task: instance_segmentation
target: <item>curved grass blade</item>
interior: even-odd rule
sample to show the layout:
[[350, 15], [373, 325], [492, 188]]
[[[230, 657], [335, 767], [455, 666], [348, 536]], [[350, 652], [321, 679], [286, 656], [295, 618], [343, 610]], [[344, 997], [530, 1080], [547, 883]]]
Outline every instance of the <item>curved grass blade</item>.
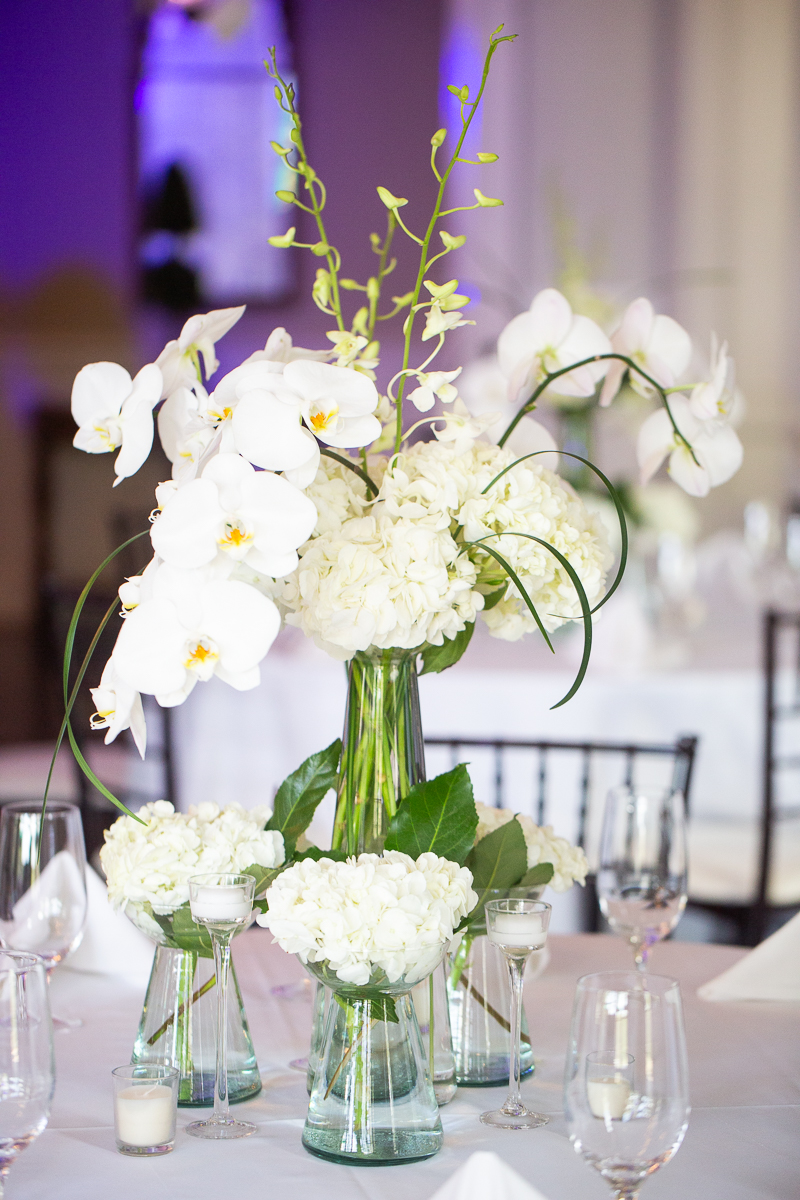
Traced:
[[352, 471], [361, 478], [373, 498], [377, 497], [378, 493], [378, 489], [365, 470], [345, 457], [334, 452], [327, 447], [321, 446], [320, 451], [321, 454], [334, 460]]
[[[516, 573], [504, 557], [493, 549], [484, 544], [484, 538], [475, 542], [465, 543], [465, 545], [480, 545], [483, 550], [494, 558], [501, 565], [518, 588], [525, 603], [529, 609], [537, 625], [552, 653], [556, 653], [547, 632], [524, 586]], [[488, 536], [506, 536], [506, 534], [494, 534]]]
[[[615, 506], [620, 526], [621, 541], [620, 562], [613, 583], [605, 595], [591, 611], [596, 612], [611, 598], [621, 582], [626, 568], [629, 548], [629, 538], [624, 509], [617, 490], [601, 470], [588, 460], [579, 455], [564, 451], [557, 451], [562, 455], [573, 458], [587, 466], [598, 476], [605, 486]], [[527, 453], [503, 469], [483, 490], [481, 494], [485, 494], [505, 474], [518, 464], [531, 457], [554, 452], [545, 450]]]
[[[520, 536], [536, 542], [552, 553], [564, 568], [575, 588], [581, 605], [584, 628], [584, 649], [578, 672], [569, 691], [561, 700], [551, 707], [551, 710], [560, 707], [571, 699], [580, 687], [585, 676], [591, 654], [592, 638], [592, 613], [585, 590], [577, 573], [563, 554], [541, 538], [519, 531], [508, 531], [502, 533], [487, 535], [492, 537], [513, 536]], [[524, 589], [522, 589], [526, 603], [533, 612], [540, 627], [541, 623]], [[489, 547], [483, 545], [483, 538], [476, 542], [466, 544], [481, 545], [485, 551], [492, 553]], [[547, 637], [548, 643], [552, 650], [552, 645]]]
[[69, 730], [70, 743], [81, 768], [94, 785], [118, 807], [124, 810], [128, 815], [135, 816], [98, 781], [78, 749], [77, 754], [70, 723], [70, 716], [78, 691], [102, 632], [117, 606], [116, 598], [105, 615], [92, 640], [71, 693], [69, 691], [69, 675], [77, 625], [91, 589], [107, 566], [126, 548], [148, 534], [148, 529], [128, 539], [108, 555], [93, 573], [78, 598], [70, 622], [65, 643], [62, 678], [65, 706], [65, 713], [51, 760], [43, 797], [42, 812], [44, 816], [56, 760], [65, 732]]

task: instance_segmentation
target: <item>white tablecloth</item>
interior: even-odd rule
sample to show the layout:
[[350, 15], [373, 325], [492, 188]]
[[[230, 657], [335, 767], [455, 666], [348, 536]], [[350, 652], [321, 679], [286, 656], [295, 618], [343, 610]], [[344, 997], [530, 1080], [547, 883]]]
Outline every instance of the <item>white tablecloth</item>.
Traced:
[[[462, 1089], [442, 1113], [446, 1139], [442, 1151], [430, 1161], [374, 1171], [329, 1164], [306, 1153], [300, 1141], [307, 1100], [304, 1077], [286, 1068], [290, 1058], [306, 1053], [311, 1003], [301, 999], [281, 1000], [268, 994], [273, 984], [300, 978], [299, 964], [272, 945], [269, 934], [254, 929], [237, 941], [234, 952], [264, 1084], [261, 1095], [237, 1109], [259, 1125], [256, 1136], [234, 1143], [199, 1142], [179, 1132], [173, 1154], [147, 1162], [119, 1156], [114, 1146], [109, 1072], [129, 1059], [141, 1005], [141, 993], [122, 983], [61, 968], [53, 976], [53, 1003], [61, 1013], [83, 1015], [84, 1027], [56, 1037], [58, 1084], [49, 1128], [13, 1165], [7, 1191], [9, 1200], [137, 1200], [146, 1196], [177, 1200], [223, 1197], [283, 1197], [289, 1193], [332, 1200], [427, 1200], [475, 1149], [492, 1149], [551, 1200], [606, 1200], [608, 1187], [571, 1149], [561, 1111], [562, 1070], [575, 980], [585, 971], [628, 966], [628, 949], [614, 938], [588, 935], [551, 938], [552, 962], [545, 975], [527, 988], [526, 1001], [537, 1065], [536, 1079], [522, 1086], [526, 1101], [553, 1115], [546, 1129], [518, 1132], [491, 1130], [479, 1123], [478, 1113], [503, 1101], [501, 1089]], [[651, 1200], [788, 1200], [797, 1195], [800, 1172], [800, 1004], [707, 1004], [695, 998], [696, 987], [730, 965], [743, 952], [734, 948], [670, 943], [654, 950], [654, 969], [682, 981], [686, 1013], [693, 1110], [686, 1139], [675, 1159], [645, 1184], [643, 1196]], [[179, 1125], [185, 1125], [195, 1114], [179, 1109]]]

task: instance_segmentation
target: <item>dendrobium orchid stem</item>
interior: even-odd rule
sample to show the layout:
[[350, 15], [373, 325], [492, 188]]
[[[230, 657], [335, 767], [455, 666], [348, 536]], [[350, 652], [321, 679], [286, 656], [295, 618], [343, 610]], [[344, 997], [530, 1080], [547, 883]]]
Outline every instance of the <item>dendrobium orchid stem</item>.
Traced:
[[[428, 254], [431, 239], [440, 216], [448, 179], [459, 158], [461, 149], [484, 92], [493, 56], [498, 46], [505, 41], [513, 41], [516, 35], [496, 36], [504, 26], [500, 26], [492, 35], [483, 68], [480, 86], [475, 100], [462, 105], [462, 131], [455, 150], [442, 176], [433, 168], [440, 181], [434, 208], [425, 234], [421, 244], [420, 262], [408, 318], [406, 322], [402, 371], [406, 371], [409, 365], [415, 309], [430, 262]], [[396, 399], [397, 414], [397, 431], [394, 451], [399, 452], [402, 439], [402, 411], [405, 382], [407, 376], [402, 374]], [[471, 110], [467, 118], [463, 115], [465, 107]]]
[[[614, 352], [610, 352], [593, 356], [570, 364], [556, 371], [548, 373], [536, 388], [532, 395], [521, 407], [499, 440], [498, 445], [503, 447], [523, 416], [533, 411], [540, 396], [554, 380], [583, 366], [606, 360], [617, 360], [626, 364], [630, 370], [634, 370], [660, 394], [676, 437], [686, 447], [695, 463], [700, 466], [692, 446], [677, 426], [667, 398], [667, 391], [653, 377], [648, 374], [630, 357]], [[670, 392], [687, 390], [671, 388]]]

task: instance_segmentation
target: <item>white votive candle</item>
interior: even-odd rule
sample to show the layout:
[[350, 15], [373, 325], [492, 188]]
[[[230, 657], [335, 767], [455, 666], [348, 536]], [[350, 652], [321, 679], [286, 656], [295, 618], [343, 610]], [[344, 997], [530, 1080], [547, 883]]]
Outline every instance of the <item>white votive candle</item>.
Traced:
[[208, 886], [198, 888], [191, 899], [190, 906], [193, 919], [208, 922], [232, 922], [246, 920], [250, 914], [252, 906], [244, 888], [240, 886]]
[[592, 1114], [596, 1117], [604, 1119], [620, 1119], [626, 1110], [631, 1092], [630, 1084], [623, 1078], [608, 1077], [587, 1080], [587, 1096]]
[[117, 1092], [115, 1098], [116, 1131], [118, 1140], [130, 1146], [146, 1147], [163, 1145], [174, 1140], [175, 1104], [172, 1087], [161, 1084], [146, 1084], [127, 1087]]
[[545, 945], [546, 935], [542, 912], [520, 912], [518, 913], [497, 913], [490, 921], [487, 932], [489, 940], [500, 947], [515, 948], [540, 949]]

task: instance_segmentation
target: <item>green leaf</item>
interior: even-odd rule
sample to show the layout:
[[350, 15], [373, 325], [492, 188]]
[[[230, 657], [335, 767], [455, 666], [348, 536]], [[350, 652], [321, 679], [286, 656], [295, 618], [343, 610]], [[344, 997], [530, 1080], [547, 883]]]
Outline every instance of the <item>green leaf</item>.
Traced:
[[536, 887], [545, 885], [549, 883], [553, 877], [554, 873], [554, 867], [552, 863], [546, 862], [542, 862], [529, 869], [516, 886], [523, 887]]
[[433, 780], [416, 784], [403, 800], [391, 822], [385, 844], [386, 850], [400, 850], [415, 859], [423, 853], [433, 852], [440, 856], [462, 864], [473, 843], [478, 822], [471, 781], [466, 765], [462, 763], [449, 772], [440, 775]]
[[[399, 1024], [399, 1018], [397, 1014], [394, 997], [379, 994], [374, 996], [366, 995], [360, 998], [367, 1000], [369, 1007], [369, 1018], [373, 1021], [385, 1021], [390, 1023]], [[353, 1009], [355, 997], [334, 993], [334, 999], [344, 1010]]]
[[255, 880], [254, 896], [259, 896], [263, 894], [273, 881], [284, 870], [283, 866], [276, 868], [265, 868], [259, 864], [253, 863], [240, 873], [252, 876]]
[[471, 622], [452, 639], [445, 638], [442, 646], [427, 646], [421, 655], [423, 666], [419, 674], [434, 673], [440, 672], [455, 664], [462, 656], [466, 650], [474, 631], [474, 622]]
[[478, 892], [490, 889], [507, 888], [517, 885], [527, 872], [527, 848], [522, 827], [515, 817], [478, 841], [467, 857], [465, 865], [473, 872], [473, 888]]
[[158, 914], [153, 914], [157, 922], [161, 924], [171, 943], [181, 949], [193, 952], [204, 958], [213, 958], [213, 948], [210, 935], [206, 929], [193, 921], [189, 904], [186, 903], [165, 917], [159, 918]]
[[310, 824], [317, 806], [330, 789], [336, 786], [338, 766], [342, 747], [339, 738], [325, 749], [312, 755], [280, 785], [275, 798], [273, 815], [265, 828], [283, 833], [287, 858], [292, 854], [297, 840]]
[[505, 585], [486, 595], [484, 601], [483, 612], [489, 611], [492, 608], [504, 598], [507, 589]]
[[306, 850], [302, 852], [295, 852], [293, 858], [293, 862], [303, 861], [309, 859], [318, 862], [322, 859], [327, 859], [337, 862], [345, 862], [348, 856], [346, 852], [339, 849], [323, 850], [315, 846], [311, 846]]

